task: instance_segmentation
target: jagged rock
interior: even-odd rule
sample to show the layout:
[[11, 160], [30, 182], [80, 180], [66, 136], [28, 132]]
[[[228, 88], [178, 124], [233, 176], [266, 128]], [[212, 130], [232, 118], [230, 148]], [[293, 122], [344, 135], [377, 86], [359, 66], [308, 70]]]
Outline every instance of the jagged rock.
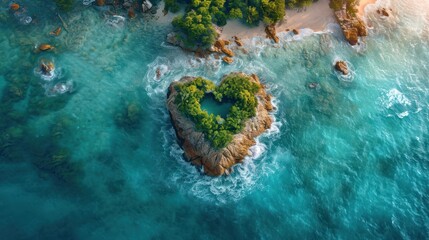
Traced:
[[243, 42], [236, 36], [235, 35], [234, 40], [238, 47], [239, 45], [240, 47], [243, 46]]
[[153, 6], [151, 2], [148, 0], [143, 0], [142, 7], [142, 11], [145, 12], [149, 11], [152, 7]]
[[352, 16], [347, 13], [346, 10], [342, 9], [344, 10], [336, 11], [335, 14], [336, 18], [340, 26], [347, 41], [352, 45], [356, 45], [359, 41], [359, 37], [364, 37], [368, 35], [368, 33], [367, 28], [365, 23], [358, 15]]
[[299, 34], [299, 30], [295, 29], [292, 30], [293, 34], [298, 35]]
[[266, 26], [265, 30], [267, 37], [267, 38], [271, 39], [276, 43], [280, 42], [279, 41], [279, 39], [277, 35], [276, 34], [276, 29], [274, 24]]
[[223, 61], [228, 64], [231, 64], [235, 61], [230, 57], [226, 56], [222, 58]]
[[221, 49], [223, 53], [224, 53], [229, 57], [233, 57], [234, 56], [234, 52], [231, 50], [225, 47]]
[[335, 62], [335, 69], [340, 72], [344, 75], [348, 75], [349, 72], [347, 64], [345, 61], [340, 61], [342, 60]]
[[[232, 140], [228, 145], [221, 149], [213, 148], [202, 132], [197, 131], [195, 127], [195, 123], [179, 111], [176, 101], [177, 92], [175, 87], [178, 84], [193, 81], [196, 77], [184, 77], [178, 81], [172, 82], [169, 87], [167, 98], [167, 106], [179, 143], [184, 151], [185, 158], [193, 164], [199, 166], [203, 166], [206, 174], [212, 176], [219, 176], [225, 174], [230, 174], [232, 166], [243, 161], [243, 160], [249, 153], [249, 148], [255, 144], [255, 138], [266, 130], [271, 126], [273, 120], [269, 114], [272, 108], [270, 95], [266, 93], [265, 87], [260, 83], [259, 78], [255, 75], [251, 75], [250, 80], [260, 85], [260, 89], [256, 96], [258, 103], [256, 111], [256, 116], [246, 120], [243, 130], [239, 133], [234, 135]], [[232, 73], [243, 75], [243, 73]]]
[[229, 57], [233, 57], [234, 55], [233, 51], [227, 48], [226, 45], [228, 45], [231, 43], [227, 40], [218, 39], [215, 43], [213, 49], [216, 51], [218, 49]]
[[42, 74], [46, 75], [51, 73], [54, 69], [55, 67], [53, 63], [51, 62], [42, 62], [40, 67]]
[[343, 30], [344, 35], [348, 42], [352, 45], [356, 45], [358, 42], [358, 32], [356, 28], [351, 28]]

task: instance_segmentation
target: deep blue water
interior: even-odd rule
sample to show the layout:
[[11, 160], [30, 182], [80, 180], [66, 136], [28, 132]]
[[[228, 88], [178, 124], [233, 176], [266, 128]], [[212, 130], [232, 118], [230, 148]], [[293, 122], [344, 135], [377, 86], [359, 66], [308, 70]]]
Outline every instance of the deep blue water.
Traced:
[[[201, 60], [163, 43], [165, 36], [171, 29], [170, 23], [145, 16], [113, 26], [108, 24], [115, 20], [103, 8], [85, 7], [79, 1], [74, 11], [62, 15], [68, 26], [58, 38], [47, 34], [60, 25], [54, 4], [48, 2], [20, 0], [26, 15], [14, 15], [8, 8], [9, 1], [1, 1], [0, 22], [0, 97], [0, 235], [2, 239], [275, 239], [429, 239], [429, 11], [429, 0], [379, 0], [378, 5], [393, 9], [393, 17], [381, 20], [373, 8], [367, 8], [367, 20], [372, 28], [366, 41], [360, 48], [353, 48], [346, 44], [334, 23], [323, 34], [304, 30], [297, 36], [281, 34], [281, 44], [273, 45], [268, 40], [255, 38], [246, 42], [248, 53], [238, 53], [234, 64], [226, 65], [213, 57]], [[258, 74], [274, 97], [276, 121], [268, 132], [259, 138], [249, 157], [228, 177], [212, 178], [202, 175], [182, 158], [165, 105], [168, 84], [184, 75], [203, 76], [217, 82], [231, 70]], [[332, 68], [336, 59], [345, 59], [351, 67], [353, 73], [347, 78], [338, 76]], [[41, 61], [52, 61], [56, 67], [51, 80], [43, 79], [38, 70]], [[73, 92], [55, 96], [51, 94], [56, 83], [73, 85]], [[34, 46], [48, 42], [56, 47], [53, 51], [37, 53]], [[27, 15], [32, 16], [33, 22], [27, 26], [19, 22]], [[319, 85], [314, 90], [307, 87], [312, 81]]]

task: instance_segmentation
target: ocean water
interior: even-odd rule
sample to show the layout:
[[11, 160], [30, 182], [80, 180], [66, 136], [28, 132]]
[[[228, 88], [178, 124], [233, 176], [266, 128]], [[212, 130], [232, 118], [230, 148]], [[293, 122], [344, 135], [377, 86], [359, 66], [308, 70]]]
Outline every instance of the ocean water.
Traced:
[[[86, 6], [77, 0], [75, 10], [62, 16], [68, 27], [58, 38], [48, 34], [61, 24], [55, 5], [49, 1], [19, 0], [25, 11], [15, 14], [8, 10], [9, 1], [2, 0], [0, 4], [0, 235], [2, 239], [331, 239], [429, 239], [429, 0], [379, 0], [376, 6], [367, 6], [366, 19], [371, 27], [369, 37], [358, 47], [353, 48], [346, 44], [336, 24], [330, 24], [322, 34], [303, 29], [300, 35], [280, 34], [281, 44], [273, 44], [262, 38], [246, 39], [246, 52], [236, 48], [235, 64], [226, 65], [212, 56], [202, 60], [164, 43], [165, 36], [172, 28], [170, 24], [148, 15], [129, 20], [124, 12], [116, 12], [126, 18], [113, 17], [106, 8]], [[222, 76], [233, 71], [256, 73], [267, 86], [276, 107], [274, 125], [260, 137], [243, 164], [237, 165], [231, 176], [215, 178], [205, 176], [184, 160], [165, 106], [167, 85], [185, 75], [204, 76], [218, 83]], [[332, 68], [337, 59], [348, 61], [352, 71], [348, 77], [339, 76]], [[39, 66], [42, 61], [54, 63], [55, 69], [49, 77], [41, 75]], [[385, 7], [392, 10], [392, 17], [382, 19], [375, 13], [376, 7]], [[50, 43], [56, 49], [46, 52], [37, 52], [35, 47], [42, 43]], [[70, 87], [70, 92], [59, 94], [58, 85]], [[32, 23], [26, 24], [27, 16], [32, 16]], [[317, 83], [315, 88], [308, 88], [309, 83]]]

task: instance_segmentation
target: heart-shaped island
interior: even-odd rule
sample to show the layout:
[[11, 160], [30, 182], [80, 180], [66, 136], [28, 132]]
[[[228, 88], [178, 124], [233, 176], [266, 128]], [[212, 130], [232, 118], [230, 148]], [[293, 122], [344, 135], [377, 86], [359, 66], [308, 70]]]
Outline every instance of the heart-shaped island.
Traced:
[[180, 144], [184, 151], [185, 158], [198, 166], [202, 166], [206, 175], [217, 176], [230, 173], [233, 165], [242, 161], [249, 153], [249, 148], [255, 144], [255, 138], [270, 127], [273, 121], [269, 113], [273, 108], [271, 101], [271, 95], [267, 94], [264, 85], [260, 83], [259, 78], [253, 74], [249, 76], [243, 73], [232, 73], [223, 77], [218, 87], [212, 81], [199, 77], [192, 77], [186, 76], [170, 84], [167, 97], [167, 107]]

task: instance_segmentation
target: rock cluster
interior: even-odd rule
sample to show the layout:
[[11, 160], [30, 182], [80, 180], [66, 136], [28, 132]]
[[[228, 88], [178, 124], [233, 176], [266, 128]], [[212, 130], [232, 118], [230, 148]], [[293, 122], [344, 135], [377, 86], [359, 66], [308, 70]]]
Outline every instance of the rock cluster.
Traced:
[[380, 8], [382, 9], [377, 9], [377, 13], [381, 15], [382, 16], [387, 17], [391, 16], [390, 15], [387, 9], [385, 8]]
[[[271, 101], [271, 95], [267, 94], [264, 86], [260, 83], [259, 78], [255, 75], [251, 75], [249, 80], [256, 83], [260, 86], [260, 90], [256, 95], [258, 102], [255, 116], [246, 121], [243, 130], [239, 133], [234, 135], [232, 141], [225, 147], [221, 149], [213, 148], [202, 132], [197, 131], [195, 127], [195, 123], [178, 110], [178, 106], [175, 101], [178, 93], [174, 87], [178, 84], [193, 81], [195, 77], [184, 77], [178, 81], [170, 84], [167, 97], [167, 106], [179, 143], [183, 149], [185, 158], [194, 165], [203, 167], [205, 174], [212, 176], [219, 176], [224, 174], [228, 174], [232, 171], [231, 167], [236, 164], [242, 162], [245, 157], [249, 155], [249, 148], [257, 143], [254, 139], [270, 127], [273, 121], [269, 113], [273, 108]], [[232, 73], [246, 76], [242, 73]]]
[[266, 34], [267, 38], [271, 39], [276, 43], [280, 42], [279, 41], [279, 37], [276, 34], [276, 29], [274, 24], [270, 24], [272, 25], [267, 25], [265, 29]]
[[348, 42], [352, 45], [356, 45], [359, 41], [359, 37], [364, 37], [368, 35], [368, 33], [366, 25], [364, 21], [358, 16], [357, 15], [353, 16], [347, 13], [345, 9], [341, 9], [343, 10], [336, 11], [335, 14], [337, 20], [339, 24], [340, 25], [344, 35]]

